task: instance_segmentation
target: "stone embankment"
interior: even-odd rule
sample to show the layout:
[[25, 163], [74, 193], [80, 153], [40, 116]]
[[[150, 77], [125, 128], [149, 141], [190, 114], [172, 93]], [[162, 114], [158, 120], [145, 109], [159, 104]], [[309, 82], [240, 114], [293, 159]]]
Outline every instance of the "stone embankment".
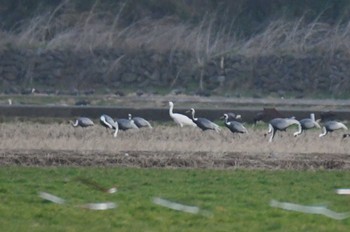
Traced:
[[80, 94], [78, 93], [92, 94], [96, 92], [123, 94], [124, 89], [135, 91], [157, 92], [164, 88], [175, 91], [176, 93], [193, 91], [193, 93], [202, 87], [201, 94], [217, 94], [224, 93], [231, 96], [238, 96], [247, 91], [258, 97], [267, 93], [276, 93], [278, 97], [290, 93], [300, 97], [306, 96], [310, 94], [330, 94], [334, 96], [340, 96], [350, 89], [349, 75], [350, 71], [350, 58], [347, 54], [339, 53], [331, 55], [317, 54], [304, 55], [300, 57], [287, 55], [281, 56], [268, 56], [250, 57], [231, 55], [220, 57], [200, 57], [200, 60], [207, 60], [203, 64], [199, 64], [197, 57], [185, 52], [171, 52], [159, 54], [148, 50], [131, 51], [113, 50], [76, 51], [70, 50], [20, 49], [8, 48], [0, 51], [0, 87], [2, 92], [12, 94], [25, 93], [34, 88], [43, 93]]

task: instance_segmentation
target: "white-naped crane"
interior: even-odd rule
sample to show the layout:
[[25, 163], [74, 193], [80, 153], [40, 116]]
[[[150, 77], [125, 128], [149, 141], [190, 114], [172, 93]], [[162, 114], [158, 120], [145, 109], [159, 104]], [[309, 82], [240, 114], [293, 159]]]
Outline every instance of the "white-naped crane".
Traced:
[[298, 127], [298, 131], [293, 134], [295, 136], [301, 133], [302, 127], [301, 129], [301, 125], [299, 121], [293, 118], [275, 118], [271, 120], [270, 121], [268, 125], [269, 125], [268, 134], [272, 133], [271, 137], [269, 138], [269, 142], [273, 142], [272, 141], [277, 131], [286, 131], [287, 128], [293, 125], [297, 125]]
[[215, 130], [216, 132], [220, 132], [220, 127], [216, 124], [208, 119], [204, 118], [196, 118], [195, 116], [195, 112], [194, 108], [192, 108], [186, 112], [191, 112], [192, 117], [192, 121], [201, 129], [204, 131], [207, 130]]
[[173, 113], [174, 103], [170, 101], [169, 102], [169, 113], [170, 117], [174, 120], [175, 123], [181, 127], [186, 126], [191, 126], [195, 127], [197, 126], [188, 116], [181, 114], [177, 113]]
[[344, 124], [340, 122], [333, 120], [329, 121], [326, 121], [323, 126], [322, 129], [322, 133], [318, 136], [321, 137], [322, 137], [333, 131], [341, 129], [346, 130], [348, 130], [347, 126]]
[[132, 119], [138, 128], [146, 127], [151, 128], [153, 128], [151, 124], [145, 119], [141, 117], [133, 117]]
[[243, 124], [237, 121], [233, 120], [230, 120], [229, 122], [229, 118], [230, 118], [228, 114], [225, 114], [220, 118], [224, 119], [224, 123], [227, 128], [234, 134], [235, 133], [248, 133], [248, 131], [244, 126]]
[[119, 129], [124, 131], [132, 129], [137, 129], [137, 130], [139, 129], [132, 118], [131, 114], [128, 114], [128, 118], [126, 119], [116, 119], [115, 121], [118, 123]]
[[86, 117], [79, 117], [74, 121], [76, 122], [72, 122], [72, 126], [75, 127], [79, 127], [77, 126], [81, 127], [86, 128], [84, 127], [89, 127], [94, 125], [94, 123], [90, 118]]
[[299, 135], [306, 130], [308, 130], [314, 128], [321, 128], [321, 127], [317, 121], [315, 119], [315, 115], [316, 114], [312, 113], [310, 114], [310, 118], [305, 118], [299, 121], [301, 125], [302, 131], [301, 129], [300, 133], [295, 134], [295, 136]]
[[114, 121], [111, 117], [105, 114], [104, 114], [100, 116], [100, 121], [101, 125], [105, 127], [110, 129], [114, 129], [115, 130], [113, 136], [116, 137], [117, 137], [117, 134], [119, 130], [118, 123]]

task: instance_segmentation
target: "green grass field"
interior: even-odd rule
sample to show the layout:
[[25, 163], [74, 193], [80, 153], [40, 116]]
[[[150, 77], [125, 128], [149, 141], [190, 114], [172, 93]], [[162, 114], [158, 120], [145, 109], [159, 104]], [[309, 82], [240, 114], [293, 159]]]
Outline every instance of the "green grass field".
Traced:
[[[335, 188], [341, 188], [350, 187], [350, 173], [342, 171], [284, 171], [234, 170], [168, 169], [97, 168], [40, 168], [2, 167], [0, 171], [0, 226], [2, 231], [347, 231], [350, 227], [350, 218], [339, 221], [320, 215], [306, 214], [269, 207], [270, 199], [308, 205], [325, 205], [330, 209], [340, 213], [350, 211], [350, 196], [335, 195]], [[152, 203], [152, 197], [159, 197], [188, 205], [197, 206], [211, 214], [193, 214], [172, 210]], [[100, 211], [95, 211], [79, 207], [79, 205], [94, 202], [115, 202], [119, 207], [110, 210]], [[118, 191], [112, 195], [98, 190], [76, 179], [85, 178], [94, 181], [107, 188], [117, 185]], [[40, 198], [38, 194], [41, 190], [65, 198], [66, 204], [61, 205], [48, 202]]]

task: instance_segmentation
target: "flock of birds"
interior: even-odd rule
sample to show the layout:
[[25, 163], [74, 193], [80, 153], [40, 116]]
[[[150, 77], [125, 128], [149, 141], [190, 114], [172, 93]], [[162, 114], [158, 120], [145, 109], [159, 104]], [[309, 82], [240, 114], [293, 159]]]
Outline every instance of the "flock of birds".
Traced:
[[[268, 132], [264, 135], [271, 134], [268, 142], [272, 142], [275, 136], [277, 131], [284, 131], [293, 125], [297, 125], [298, 130], [292, 134], [295, 136], [302, 134], [306, 130], [314, 128], [321, 128], [319, 122], [315, 119], [315, 115], [311, 114], [310, 118], [306, 118], [301, 120], [297, 120], [294, 118], [275, 118], [269, 121], [268, 126]], [[183, 114], [173, 112], [174, 106], [173, 102], [169, 102], [169, 115], [177, 125], [181, 127], [188, 126], [197, 127], [204, 131], [207, 130], [212, 130], [219, 133], [221, 131], [220, 126], [206, 118], [200, 117], [195, 117], [195, 109], [193, 108], [186, 112], [191, 114], [191, 118]], [[111, 117], [105, 114], [100, 116], [100, 124], [106, 128], [114, 130], [113, 136], [117, 138], [118, 131], [121, 130], [125, 131], [131, 129], [135, 129], [137, 130], [143, 127], [153, 128], [152, 126], [146, 119], [139, 117], [133, 117], [129, 113], [127, 119], [117, 119], [115, 120]], [[220, 118], [224, 120], [225, 126], [233, 133], [247, 134], [249, 132], [242, 123], [238, 121], [241, 116], [230, 113], [226, 113]], [[348, 130], [347, 126], [341, 122], [330, 120], [324, 123], [322, 127], [322, 132], [318, 137], [323, 137], [329, 133], [339, 129]], [[93, 126], [94, 122], [90, 119], [86, 117], [79, 117], [71, 124], [75, 127], [86, 127]], [[350, 137], [350, 134], [344, 134], [342, 138]]]

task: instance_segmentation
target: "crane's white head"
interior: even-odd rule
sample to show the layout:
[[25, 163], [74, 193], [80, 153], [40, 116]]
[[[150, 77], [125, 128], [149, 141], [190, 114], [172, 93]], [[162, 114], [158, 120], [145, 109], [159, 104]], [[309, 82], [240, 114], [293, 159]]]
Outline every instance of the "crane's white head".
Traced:
[[220, 118], [223, 119], [227, 120], [228, 118], [228, 114], [225, 114]]
[[193, 120], [197, 120], [198, 119], [194, 117], [195, 113], [195, 112], [194, 108], [189, 109], [191, 110], [186, 111], [186, 113], [191, 113], [192, 117]]
[[169, 101], [169, 106], [172, 107], [174, 106], [173, 102]]
[[230, 125], [232, 123], [228, 122], [228, 118], [229, 118], [228, 114], [225, 113], [221, 118], [222, 120], [223, 118], [226, 125]]
[[128, 119], [131, 120], [132, 119], [132, 115], [129, 113], [128, 115]]

